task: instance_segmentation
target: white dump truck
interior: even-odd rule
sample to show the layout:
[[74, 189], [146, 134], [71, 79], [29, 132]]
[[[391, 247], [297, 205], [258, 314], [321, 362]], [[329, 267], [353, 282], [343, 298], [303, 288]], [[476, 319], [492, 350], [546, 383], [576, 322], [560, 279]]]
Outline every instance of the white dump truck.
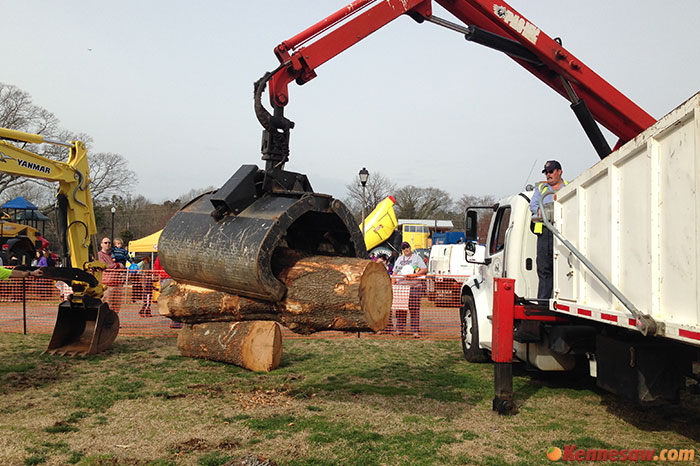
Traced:
[[[696, 379], [700, 352], [700, 165], [700, 94], [697, 94], [572, 181], [557, 193], [551, 221], [554, 229], [554, 295], [547, 303], [537, 302], [536, 241], [529, 205], [533, 192], [521, 192], [495, 204], [486, 244], [486, 255], [477, 273], [461, 289], [462, 344], [467, 361], [484, 361], [502, 345], [506, 352], [503, 363], [513, 357], [545, 371], [566, 371], [585, 363], [600, 387], [635, 400], [677, 399], [689, 376]], [[467, 241], [475, 241], [479, 210], [467, 208]], [[510, 328], [504, 327], [499, 315], [505, 307], [510, 315]]]

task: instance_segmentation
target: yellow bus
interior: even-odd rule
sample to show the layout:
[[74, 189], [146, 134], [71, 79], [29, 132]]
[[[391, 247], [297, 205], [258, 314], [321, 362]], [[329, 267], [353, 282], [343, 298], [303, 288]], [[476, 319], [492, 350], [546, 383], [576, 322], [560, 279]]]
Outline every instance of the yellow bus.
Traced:
[[430, 231], [428, 226], [421, 224], [404, 223], [406, 224], [402, 224], [402, 240], [410, 243], [413, 250], [422, 249], [429, 249], [429, 241]]

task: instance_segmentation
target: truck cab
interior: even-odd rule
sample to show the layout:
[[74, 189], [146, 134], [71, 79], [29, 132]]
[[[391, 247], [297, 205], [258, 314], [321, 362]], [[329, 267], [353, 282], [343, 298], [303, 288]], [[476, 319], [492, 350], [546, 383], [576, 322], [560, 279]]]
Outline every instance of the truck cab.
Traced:
[[[479, 216], [491, 213], [482, 211], [486, 208], [468, 208], [466, 216], [467, 243], [465, 260], [479, 265], [474, 275], [464, 283], [461, 289], [461, 302], [460, 313], [462, 346], [466, 359], [472, 362], [486, 361], [492, 346], [492, 317], [494, 286], [494, 278], [510, 278], [515, 280], [515, 295], [526, 300], [535, 300], [537, 296], [538, 279], [537, 274], [537, 237], [533, 230], [529, 205], [533, 191], [524, 191], [501, 200], [491, 208], [492, 215], [486, 240], [486, 248], [483, 260], [477, 260], [475, 240]], [[535, 337], [526, 329], [515, 330], [514, 352], [517, 358], [541, 370], [556, 371], [573, 369], [575, 361], [574, 356], [552, 353], [546, 336]]]

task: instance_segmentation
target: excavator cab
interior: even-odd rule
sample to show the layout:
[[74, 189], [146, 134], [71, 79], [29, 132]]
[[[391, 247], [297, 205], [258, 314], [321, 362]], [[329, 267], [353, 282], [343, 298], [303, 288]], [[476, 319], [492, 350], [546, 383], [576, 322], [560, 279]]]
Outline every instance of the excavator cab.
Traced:
[[263, 170], [254, 165], [242, 165], [218, 191], [200, 196], [178, 211], [164, 228], [159, 239], [159, 254], [161, 265], [175, 279], [226, 292], [269, 301], [280, 301], [286, 293], [286, 287], [277, 277], [276, 257], [281, 249], [293, 249], [304, 254], [358, 257], [366, 257], [365, 245], [357, 222], [343, 203], [329, 195], [314, 193], [306, 175], [283, 170], [289, 154], [289, 131], [295, 124], [283, 117], [282, 108], [276, 107], [274, 116], [261, 106], [260, 97], [271, 74], [267, 73], [255, 86], [255, 112], [264, 128], [262, 151], [266, 165]]

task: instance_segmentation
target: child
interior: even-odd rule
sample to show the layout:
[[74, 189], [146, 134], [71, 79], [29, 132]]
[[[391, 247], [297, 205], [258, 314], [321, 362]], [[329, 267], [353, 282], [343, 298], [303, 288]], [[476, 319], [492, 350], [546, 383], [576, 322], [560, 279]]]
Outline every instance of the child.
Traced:
[[128, 250], [123, 247], [123, 242], [120, 238], [115, 238], [111, 253], [111, 257], [118, 263], [120, 263], [125, 266], [127, 261], [129, 260]]

